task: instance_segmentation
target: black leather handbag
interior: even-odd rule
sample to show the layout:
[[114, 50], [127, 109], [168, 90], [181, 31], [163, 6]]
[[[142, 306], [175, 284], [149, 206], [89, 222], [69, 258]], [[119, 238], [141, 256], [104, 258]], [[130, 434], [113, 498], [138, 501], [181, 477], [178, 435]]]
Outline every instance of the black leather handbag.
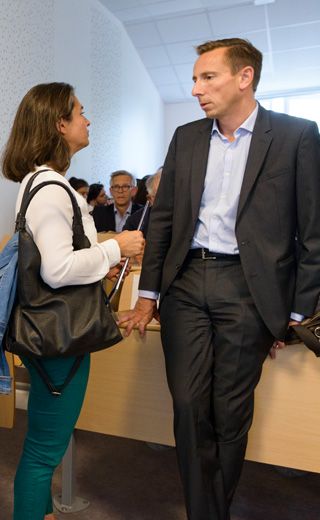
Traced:
[[311, 350], [312, 350], [317, 357], [320, 357], [320, 311], [318, 310], [312, 317], [304, 319], [300, 324], [291, 326], [289, 328], [285, 340], [286, 344], [290, 344], [303, 343]]
[[7, 328], [5, 341], [6, 349], [10, 352], [33, 359], [75, 356], [80, 357], [87, 353], [101, 350], [111, 346], [121, 341], [122, 336], [113, 316], [108, 299], [101, 281], [83, 285], [72, 285], [54, 289], [45, 283], [40, 274], [41, 259], [39, 251], [32, 237], [27, 230], [25, 217], [28, 206], [32, 199], [41, 188], [50, 184], [57, 184], [67, 191], [71, 200], [74, 214], [72, 226], [73, 232], [73, 250], [78, 250], [90, 247], [90, 243], [84, 232], [82, 221], [81, 211], [74, 196], [69, 188], [64, 184], [57, 181], [45, 181], [30, 190], [34, 178], [44, 170], [34, 174], [27, 184], [16, 223], [16, 229], [19, 233], [17, 297]]

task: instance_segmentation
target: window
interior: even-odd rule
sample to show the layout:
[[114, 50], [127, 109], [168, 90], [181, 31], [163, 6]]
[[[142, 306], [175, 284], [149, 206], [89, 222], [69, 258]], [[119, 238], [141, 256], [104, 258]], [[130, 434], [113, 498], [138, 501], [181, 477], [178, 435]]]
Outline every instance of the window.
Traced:
[[269, 98], [263, 98], [259, 100], [260, 103], [264, 108], [287, 114], [312, 120], [317, 122], [319, 129], [320, 127], [320, 91], [313, 93], [307, 93], [292, 95], [287, 95]]

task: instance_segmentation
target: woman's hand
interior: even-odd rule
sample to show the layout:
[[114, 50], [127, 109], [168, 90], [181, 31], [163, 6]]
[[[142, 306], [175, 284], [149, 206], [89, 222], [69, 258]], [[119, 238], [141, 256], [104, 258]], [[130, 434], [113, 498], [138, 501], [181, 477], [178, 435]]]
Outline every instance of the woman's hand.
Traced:
[[144, 247], [145, 239], [144, 241], [143, 235], [141, 231], [124, 231], [114, 236], [114, 239], [118, 242], [121, 252], [121, 256], [130, 258], [134, 256], [142, 254]]
[[[123, 267], [124, 263], [125, 263], [125, 259], [123, 258], [119, 264], [110, 269], [106, 276], [109, 280], [115, 281], [117, 279], [120, 272]], [[130, 271], [131, 266], [129, 261], [129, 263], [124, 274], [124, 277], [128, 275]]]

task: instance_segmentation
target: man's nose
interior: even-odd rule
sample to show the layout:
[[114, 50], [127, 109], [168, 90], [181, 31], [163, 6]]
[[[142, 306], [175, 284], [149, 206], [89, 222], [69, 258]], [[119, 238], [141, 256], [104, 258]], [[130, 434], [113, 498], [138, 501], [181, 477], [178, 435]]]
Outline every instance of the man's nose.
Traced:
[[201, 95], [202, 91], [201, 92], [200, 82], [198, 81], [194, 81], [194, 84], [192, 90], [192, 94], [193, 96], [197, 96]]

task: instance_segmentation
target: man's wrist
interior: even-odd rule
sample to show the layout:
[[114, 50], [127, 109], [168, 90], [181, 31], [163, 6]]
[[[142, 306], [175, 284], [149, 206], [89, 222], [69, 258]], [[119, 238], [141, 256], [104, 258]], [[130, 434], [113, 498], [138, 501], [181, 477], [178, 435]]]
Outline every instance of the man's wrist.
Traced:
[[306, 317], [305, 316], [298, 313], [292, 312], [291, 311], [290, 317], [290, 321], [295, 321], [299, 322], [304, 321], [302, 320]]
[[154, 300], [158, 300], [159, 296], [159, 294], [158, 292], [143, 290], [139, 290], [138, 292], [138, 296], [142, 298]]

